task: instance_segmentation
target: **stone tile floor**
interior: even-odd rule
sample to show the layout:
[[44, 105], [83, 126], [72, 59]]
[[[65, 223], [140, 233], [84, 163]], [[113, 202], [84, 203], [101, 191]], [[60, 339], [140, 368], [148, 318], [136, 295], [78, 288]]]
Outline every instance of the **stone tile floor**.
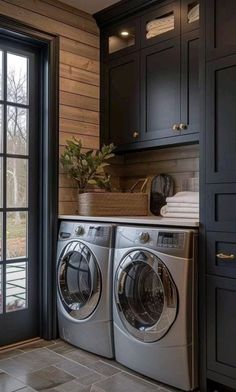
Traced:
[[113, 360], [106, 359], [76, 348], [60, 340], [48, 341], [40, 340], [17, 348], [0, 351], [0, 392], [32, 392], [36, 391], [47, 392], [167, 392], [179, 390], [159, 384], [136, 373], [122, 366]]

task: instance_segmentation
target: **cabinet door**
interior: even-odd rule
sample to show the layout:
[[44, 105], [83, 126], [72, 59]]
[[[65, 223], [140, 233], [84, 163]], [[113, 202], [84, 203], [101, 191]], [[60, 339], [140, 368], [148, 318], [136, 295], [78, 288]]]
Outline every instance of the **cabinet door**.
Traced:
[[142, 130], [142, 140], [150, 140], [171, 137], [179, 137], [179, 132], [173, 131], [173, 124], [180, 124], [180, 43], [179, 39], [173, 39], [153, 46], [141, 51], [141, 81], [142, 85], [141, 92], [142, 96], [141, 100]]
[[182, 136], [184, 134], [195, 133], [199, 132], [199, 34], [198, 30], [182, 35], [181, 56], [181, 121], [183, 128], [181, 131]]
[[144, 47], [158, 43], [176, 37], [180, 35], [180, 4], [179, 0], [175, 0], [169, 4], [160, 6], [160, 5], [152, 7], [149, 11], [142, 16], [141, 23], [141, 46]]
[[236, 237], [235, 233], [213, 232], [207, 232], [207, 273], [232, 278], [236, 278]]
[[135, 53], [123, 57], [117, 60], [112, 61], [107, 65], [105, 79], [106, 77], [106, 85], [104, 94], [105, 104], [105, 110], [104, 123], [101, 124], [103, 132], [105, 131], [102, 135], [102, 141], [111, 142], [118, 146], [139, 140], [139, 105], [140, 101], [139, 94], [140, 89], [139, 82], [139, 53]]
[[206, 9], [206, 49], [207, 59], [212, 59], [235, 53], [236, 53], [236, 42], [235, 38], [236, 32], [236, 0], [208, 0], [205, 1]]
[[101, 36], [101, 60], [109, 60], [120, 57], [127, 54], [137, 51], [140, 47], [140, 17], [135, 18], [131, 18], [124, 20], [120, 23], [112, 26], [107, 29], [102, 31]]
[[236, 183], [232, 183], [228, 184], [221, 183], [219, 184], [207, 184], [205, 188], [206, 192], [206, 226], [208, 230], [214, 231], [231, 232], [235, 233], [236, 229]]
[[206, 165], [206, 170], [207, 182], [217, 183], [228, 182], [236, 182], [236, 105], [236, 54], [207, 64], [206, 79]]
[[181, 3], [181, 22], [182, 32], [187, 32], [192, 31], [199, 28], [200, 8], [200, 1], [190, 0], [182, 0]]
[[209, 276], [207, 279], [207, 366], [209, 371], [218, 373], [224, 376], [223, 384], [226, 385], [226, 377], [230, 378], [229, 382], [231, 387], [236, 387], [236, 341], [235, 337], [236, 325], [236, 280], [227, 278]]

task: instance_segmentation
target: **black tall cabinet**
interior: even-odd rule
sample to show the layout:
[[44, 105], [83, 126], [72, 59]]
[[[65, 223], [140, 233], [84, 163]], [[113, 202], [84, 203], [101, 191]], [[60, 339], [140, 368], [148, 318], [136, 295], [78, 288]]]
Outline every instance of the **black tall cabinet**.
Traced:
[[205, 32], [202, 44], [205, 49], [205, 55], [202, 61], [205, 74], [205, 82], [203, 86], [205, 99], [202, 126], [202, 159], [205, 163], [201, 170], [202, 184], [202, 199], [203, 203], [202, 224], [203, 235], [201, 244], [205, 251], [201, 272], [201, 280], [204, 285], [203, 290], [205, 297], [205, 317], [203, 321], [206, 328], [202, 343], [206, 345], [205, 377], [208, 381], [205, 386], [205, 390], [236, 390], [236, 340], [235, 336], [236, 326], [236, 109], [236, 2], [232, 0], [208, 0], [203, 3], [204, 25]]

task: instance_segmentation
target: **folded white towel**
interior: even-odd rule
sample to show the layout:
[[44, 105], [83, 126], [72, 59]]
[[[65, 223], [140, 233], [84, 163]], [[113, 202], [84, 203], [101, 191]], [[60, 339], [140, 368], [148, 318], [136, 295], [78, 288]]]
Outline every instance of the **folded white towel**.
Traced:
[[199, 16], [195, 16], [197, 17], [192, 17], [188, 19], [188, 23], [192, 23], [199, 20]]
[[168, 207], [178, 207], [193, 208], [193, 207], [195, 208], [199, 208], [199, 204], [197, 203], [188, 203], [184, 202], [186, 203], [176, 202], [168, 202]]
[[199, 219], [199, 213], [184, 213], [178, 212], [180, 213], [169, 212], [163, 213], [162, 208], [161, 210], [161, 214], [163, 217], [170, 218], [186, 218], [195, 219], [193, 218]]
[[199, 204], [199, 192], [192, 192], [187, 191], [183, 192], [179, 192], [172, 197], [168, 197], [166, 200], [167, 203], [171, 202], [186, 203], [190, 203]]
[[146, 34], [146, 38], [149, 39], [165, 33], [166, 32], [170, 31], [174, 29], [174, 25], [173, 27], [170, 27], [163, 29], [156, 28], [151, 30]]
[[188, 17], [189, 19], [193, 17], [198, 16], [199, 18], [199, 13], [200, 7], [198, 3], [197, 5], [192, 8], [188, 13]]
[[170, 16], [157, 19], [155, 19], [147, 23], [146, 27], [146, 31], [149, 31], [154, 28], [167, 26], [174, 25], [174, 15], [172, 15]]
[[199, 214], [199, 208], [198, 206], [192, 207], [181, 207], [177, 206], [173, 207], [168, 204], [162, 207], [162, 213], [195, 213]]

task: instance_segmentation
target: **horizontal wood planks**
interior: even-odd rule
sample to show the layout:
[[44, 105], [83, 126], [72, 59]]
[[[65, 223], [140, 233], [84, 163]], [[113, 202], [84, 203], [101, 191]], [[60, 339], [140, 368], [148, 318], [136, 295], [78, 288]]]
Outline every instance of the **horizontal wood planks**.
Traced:
[[[60, 136], [60, 153], [64, 150], [66, 142], [74, 137], [81, 139], [84, 147], [97, 149], [99, 146], [99, 30], [94, 19], [89, 15], [56, 0], [0, 0], [0, 13], [35, 27], [46, 32], [52, 33], [60, 36], [60, 98], [59, 126]], [[76, 213], [77, 207], [77, 197], [76, 184], [68, 178], [60, 167], [59, 182], [59, 210], [60, 214], [72, 214]]]
[[195, 177], [199, 177], [199, 145], [193, 145], [191, 146], [185, 146], [163, 149], [139, 152], [131, 153], [123, 155], [123, 162], [118, 165], [114, 165], [109, 170], [112, 175], [120, 177], [120, 185], [122, 189], [127, 190], [140, 178], [143, 178], [149, 176], [154, 176], [162, 173], [169, 174], [172, 176], [175, 182], [175, 192], [181, 191], [183, 182], [188, 178]]

